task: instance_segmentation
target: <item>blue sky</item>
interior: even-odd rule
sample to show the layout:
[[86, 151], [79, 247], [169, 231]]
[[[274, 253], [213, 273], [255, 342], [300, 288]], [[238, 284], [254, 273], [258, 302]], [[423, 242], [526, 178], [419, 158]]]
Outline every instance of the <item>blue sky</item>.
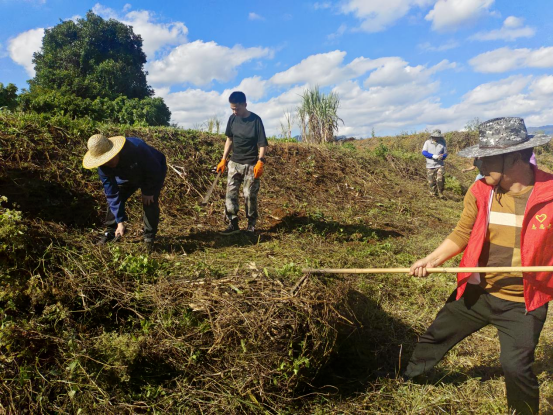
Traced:
[[476, 117], [482, 120], [500, 116], [523, 116], [528, 126], [553, 125], [553, 14], [550, 0], [367, 0], [313, 1], [296, 0], [233, 2], [218, 0], [190, 1], [122, 1], [0, 0], [0, 82], [25, 88], [27, 80], [33, 76], [32, 53], [39, 49], [44, 31], [64, 20], [77, 18], [92, 10], [103, 17], [116, 19], [130, 25], [142, 36], [147, 57], [148, 82], [166, 101], [172, 112], [172, 121], [184, 127], [200, 127], [208, 118], [216, 117], [225, 122], [230, 114], [227, 99], [231, 90], [242, 89], [248, 97], [249, 109], [261, 116], [270, 135], [280, 135], [285, 112], [294, 113], [302, 93], [307, 87], [318, 85], [324, 90], [338, 93], [341, 103], [339, 116], [345, 121], [338, 134], [360, 137], [369, 137], [373, 130], [378, 135], [417, 131], [439, 127], [445, 130], [460, 129]]

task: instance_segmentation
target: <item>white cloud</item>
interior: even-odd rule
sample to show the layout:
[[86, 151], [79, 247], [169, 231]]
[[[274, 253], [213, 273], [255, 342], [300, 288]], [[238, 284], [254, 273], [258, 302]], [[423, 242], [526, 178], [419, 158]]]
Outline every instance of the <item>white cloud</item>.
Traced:
[[365, 82], [365, 86], [389, 86], [400, 85], [410, 83], [419, 83], [426, 84], [431, 75], [437, 72], [448, 69], [454, 69], [457, 64], [444, 60], [430, 68], [420, 65], [412, 67], [405, 62], [399, 59], [395, 61], [389, 62], [372, 72]]
[[7, 48], [10, 56], [13, 61], [24, 67], [29, 76], [34, 77], [35, 74], [34, 65], [32, 61], [34, 53], [39, 51], [42, 46], [42, 39], [44, 36], [44, 28], [37, 28], [21, 33], [15, 37], [8, 40], [8, 46]]
[[253, 21], [254, 20], [266, 20], [262, 16], [254, 12], [250, 12], [248, 16], [248, 19]]
[[227, 97], [234, 91], [241, 91], [245, 93], [248, 102], [253, 102], [259, 100], [265, 96], [269, 86], [267, 81], [262, 79], [258, 76], [247, 78], [243, 79], [236, 87], [225, 90], [222, 94], [223, 97]]
[[483, 84], [478, 86], [463, 96], [463, 101], [468, 105], [484, 104], [497, 101], [509, 96], [518, 94], [524, 90], [529, 84], [531, 77], [525, 77], [517, 75], [499, 81]]
[[522, 26], [524, 22], [524, 18], [519, 18], [515, 16], [510, 16], [505, 19], [503, 26], [506, 28], [511, 29], [513, 29], [518, 28]]
[[73, 15], [73, 16], [67, 19], [64, 19], [64, 21], [70, 21], [68, 20], [75, 22], [73, 23], [77, 23], [78, 19], [80, 19], [83, 17], [80, 15]]
[[450, 40], [438, 46], [433, 46], [430, 42], [426, 42], [418, 45], [418, 48], [424, 51], [435, 52], [441, 52], [456, 48], [460, 46], [460, 43], [454, 40]]
[[93, 6], [93, 12], [107, 19], [115, 19], [133, 27], [133, 31], [141, 36], [143, 40], [143, 49], [149, 59], [153, 59], [156, 52], [168, 46], [173, 46], [181, 44], [187, 41], [188, 28], [182, 22], [162, 23], [156, 23], [154, 13], [146, 10], [134, 11], [126, 12], [131, 8], [129, 4], [125, 5], [124, 10], [125, 15], [121, 16], [114, 10], [98, 3]]
[[498, 49], [480, 54], [468, 61], [473, 67], [475, 71], [487, 73], [498, 73], [523, 68], [546, 68], [553, 67], [553, 47], [543, 47], [537, 50], [525, 49], [511, 49], [507, 47], [503, 47]]
[[329, 2], [316, 2], [312, 5], [315, 10], [324, 9], [328, 9], [332, 7], [331, 3]]
[[346, 55], [345, 51], [336, 50], [331, 52], [313, 55], [306, 58], [298, 64], [293, 66], [285, 71], [276, 74], [269, 80], [273, 84], [282, 86], [286, 85], [303, 84], [325, 86], [334, 85], [344, 81], [357, 78], [373, 70], [390, 66], [399, 67], [407, 65], [401, 58], [395, 57], [387, 57], [375, 59], [360, 57], [356, 58], [347, 65], [342, 65]]
[[327, 39], [331, 41], [333, 41], [343, 36], [343, 35], [347, 30], [347, 25], [343, 24], [342, 24], [335, 32], [328, 35], [327, 34]]
[[553, 75], [545, 75], [535, 80], [530, 87], [533, 95], [540, 96], [553, 96]]
[[171, 110], [171, 122], [177, 123], [184, 128], [196, 128], [214, 116], [222, 120], [224, 119], [223, 130], [226, 125], [226, 119], [230, 114], [228, 107], [228, 98], [217, 92], [213, 91], [206, 91], [199, 89], [188, 89], [184, 91], [172, 93], [168, 93], [168, 89], [158, 89], [156, 94], [164, 98], [165, 102]]
[[8, 52], [2, 43], [0, 43], [0, 59], [10, 56]]
[[[245, 78], [236, 87], [220, 92], [191, 89], [182, 92], [170, 93], [168, 88], [157, 90], [158, 94], [164, 97], [173, 114], [173, 121], [185, 127], [196, 127], [215, 115], [225, 123], [230, 113], [228, 106], [228, 96], [232, 90], [243, 90], [248, 97], [249, 109], [262, 117], [268, 135], [280, 135], [280, 126], [284, 113], [295, 109], [300, 104], [302, 92], [315, 83], [305, 75], [315, 67], [305, 64], [318, 62], [325, 68], [314, 76], [318, 81], [325, 79], [332, 83], [321, 87], [324, 92], [331, 90], [339, 94], [340, 100], [339, 116], [345, 121], [338, 134], [365, 138], [371, 135], [372, 127], [379, 134], [437, 128], [441, 128], [445, 131], [464, 128], [468, 121], [477, 117], [483, 120], [501, 116], [525, 116], [528, 125], [542, 125], [553, 122], [553, 114], [550, 103], [553, 93], [553, 74], [534, 79], [532, 76], [511, 76], [504, 79], [479, 85], [464, 95], [458, 103], [445, 108], [436, 94], [440, 91], [440, 82], [434, 77], [441, 71], [455, 68], [457, 64], [444, 60], [433, 66], [412, 65], [398, 57], [386, 57], [373, 60], [360, 57], [344, 65], [345, 52], [335, 51], [328, 54], [312, 55], [288, 70], [266, 80], [259, 77]], [[369, 73], [364, 83], [358, 76]], [[283, 92], [274, 96], [270, 95], [282, 88]], [[293, 134], [299, 132], [296, 124]]]
[[491, 13], [489, 9], [493, 4], [495, 0], [438, 0], [431, 11], [426, 15], [425, 19], [432, 22], [432, 29], [440, 31], [453, 31], [464, 25], [470, 25], [483, 16]]
[[155, 85], [171, 85], [189, 83], [199, 86], [206, 85], [215, 80], [223, 82], [229, 81], [236, 76], [236, 68], [246, 62], [256, 59], [273, 57], [270, 49], [257, 47], [247, 48], [237, 45], [231, 48], [219, 45], [214, 42], [195, 41], [174, 48], [168, 55], [161, 59], [149, 63], [147, 68], [149, 72], [148, 81]]
[[346, 14], [353, 13], [358, 19], [362, 20], [360, 30], [371, 33], [382, 31], [394, 24], [398, 20], [405, 16], [412, 8], [428, 6], [434, 4], [437, 0], [389, 0], [385, 1], [379, 0], [347, 0], [342, 6], [341, 11]]
[[298, 64], [293, 66], [287, 70], [276, 74], [271, 78], [271, 82], [278, 85], [288, 85], [309, 82], [310, 80], [319, 85], [327, 85], [333, 82], [340, 71], [339, 65], [343, 62], [346, 52], [336, 50], [331, 52], [309, 56]]
[[536, 31], [531, 27], [523, 27], [523, 19], [513, 16], [509, 16], [504, 22], [502, 28], [500, 29], [477, 33], [468, 39], [481, 41], [496, 40], [500, 40], [513, 41], [519, 38], [524, 37], [528, 38], [534, 36]]
[[113, 9], [106, 6], [101, 5], [100, 3], [96, 3], [93, 7], [92, 10], [94, 13], [104, 18], [105, 19], [114, 19], [119, 20], [119, 17], [117, 12]]

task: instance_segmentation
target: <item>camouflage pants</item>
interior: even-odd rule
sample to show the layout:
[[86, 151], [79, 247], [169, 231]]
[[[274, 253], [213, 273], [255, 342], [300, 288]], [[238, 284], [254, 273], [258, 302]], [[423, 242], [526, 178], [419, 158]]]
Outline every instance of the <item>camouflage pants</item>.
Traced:
[[245, 203], [245, 210], [249, 225], [255, 225], [258, 217], [258, 203], [257, 198], [260, 187], [260, 179], [254, 179], [254, 165], [240, 164], [229, 160], [228, 167], [228, 178], [225, 205], [225, 212], [228, 219], [232, 220], [238, 217], [239, 205], [239, 192], [240, 186], [243, 182], [243, 192]]
[[443, 193], [444, 188], [444, 184], [445, 166], [440, 167], [431, 169], [427, 169], [427, 179], [429, 186], [431, 194], [436, 196]]

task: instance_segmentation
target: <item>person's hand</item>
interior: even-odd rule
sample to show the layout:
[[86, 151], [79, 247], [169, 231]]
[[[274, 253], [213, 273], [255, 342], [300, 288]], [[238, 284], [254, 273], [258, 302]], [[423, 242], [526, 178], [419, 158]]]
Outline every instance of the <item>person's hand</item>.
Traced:
[[430, 268], [435, 266], [435, 265], [432, 260], [427, 257], [417, 261], [411, 265], [409, 273], [410, 276], [422, 277], [426, 277], [428, 275], [427, 268], [427, 267]]
[[227, 160], [223, 158], [217, 166], [217, 170], [216, 168], [217, 173], [224, 173], [227, 164]]
[[432, 154], [432, 159], [436, 160], [440, 157], [436, 154], [434, 154], [433, 156]]
[[154, 203], [154, 196], [152, 195], [150, 196], [146, 195], [142, 195], [142, 201], [145, 206], [149, 206], [150, 204]]
[[115, 232], [115, 236], [117, 237], [121, 237], [124, 235], [126, 228], [125, 223], [123, 222], [121, 222], [117, 224], [117, 228]]
[[260, 178], [263, 173], [264, 165], [264, 163], [260, 160], [259, 159], [254, 167], [254, 178], [256, 179]]
[[438, 160], [442, 160], [443, 158], [443, 154], [439, 154], [438, 156]]

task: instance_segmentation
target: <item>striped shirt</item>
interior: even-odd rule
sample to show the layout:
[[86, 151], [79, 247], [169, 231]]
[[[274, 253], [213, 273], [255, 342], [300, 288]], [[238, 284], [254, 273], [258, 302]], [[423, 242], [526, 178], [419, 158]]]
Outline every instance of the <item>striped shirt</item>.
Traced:
[[[534, 186], [528, 186], [523, 191], [516, 193], [504, 191], [500, 188], [496, 188], [493, 195], [489, 218], [489, 223], [486, 237], [479, 260], [479, 266], [494, 267], [500, 267], [521, 266], [520, 242], [523, 218], [527, 202]], [[502, 299], [524, 303], [522, 273], [480, 273], [480, 285], [491, 294]], [[475, 222], [478, 209], [475, 196], [469, 190], [465, 197], [463, 214], [454, 231], [447, 237], [460, 246], [466, 246], [473, 226]]]

